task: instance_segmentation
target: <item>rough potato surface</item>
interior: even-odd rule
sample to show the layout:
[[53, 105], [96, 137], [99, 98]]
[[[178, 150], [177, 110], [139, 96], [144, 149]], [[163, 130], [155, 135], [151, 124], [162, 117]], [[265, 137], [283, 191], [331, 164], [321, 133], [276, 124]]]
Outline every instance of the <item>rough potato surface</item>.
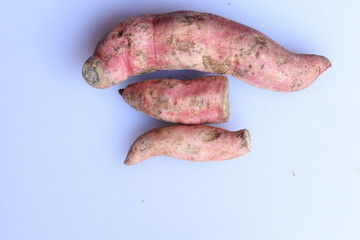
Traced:
[[332, 65], [326, 57], [309, 54], [298, 54], [288, 51], [257, 30], [225, 18], [213, 14], [190, 11], [179, 11], [163, 14], [152, 14], [133, 17], [121, 22], [100, 41], [93, 55], [86, 62], [83, 67], [83, 76], [90, 85], [97, 88], [107, 88], [123, 81], [129, 77], [135, 75], [162, 70], [189, 69], [227, 75], [231, 75], [257, 87], [278, 91], [287, 92], [299, 90], [307, 87], [324, 71]]
[[209, 76], [186, 81], [171, 79], [158, 79], [150, 80], [129, 85], [124, 89], [120, 89], [119, 92], [128, 104], [137, 110], [150, 116], [165, 121], [186, 124], [220, 123], [228, 121], [229, 116], [228, 85], [228, 79], [223, 76]]
[[130, 148], [124, 163], [127, 165], [133, 165], [145, 160], [145, 159], [156, 156], [166, 156], [184, 160], [203, 162], [210, 161], [216, 161], [232, 159], [244, 155], [250, 151], [250, 137], [249, 133], [246, 129], [232, 132], [224, 129], [203, 125], [192, 126], [182, 125], [176, 125], [172, 126], [153, 129], [143, 134], [136, 139]]

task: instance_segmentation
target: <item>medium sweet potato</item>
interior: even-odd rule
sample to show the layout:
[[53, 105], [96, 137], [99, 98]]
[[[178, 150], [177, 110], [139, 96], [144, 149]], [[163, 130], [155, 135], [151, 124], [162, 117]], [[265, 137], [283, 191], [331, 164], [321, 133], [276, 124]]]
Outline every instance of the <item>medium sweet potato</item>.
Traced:
[[148, 158], [156, 156], [167, 156], [184, 160], [196, 161], [200, 162], [225, 160], [235, 158], [244, 155], [250, 151], [250, 137], [249, 133], [246, 129], [232, 132], [224, 129], [203, 125], [190, 126], [184, 125], [176, 125], [172, 126], [153, 129], [143, 134], [136, 139], [130, 148], [124, 163], [127, 165], [134, 165]]
[[144, 15], [130, 18], [121, 22], [100, 41], [93, 55], [85, 63], [83, 67], [83, 76], [90, 85], [97, 88], [107, 88], [123, 81], [129, 77], [135, 75], [162, 70], [190, 69], [234, 76], [254, 86], [277, 91], [289, 92], [299, 90], [307, 87], [324, 71], [331, 66], [330, 60], [322, 56], [307, 54], [297, 54], [288, 51], [257, 30], [225, 18], [213, 14], [188, 11], [179, 11], [163, 14], [156, 14]]
[[229, 117], [228, 84], [228, 79], [224, 76], [209, 76], [186, 81], [171, 79], [157, 79], [136, 83], [129, 85], [124, 89], [120, 89], [119, 92], [128, 104], [137, 110], [157, 119], [165, 121], [186, 124], [222, 123], [227, 121]]

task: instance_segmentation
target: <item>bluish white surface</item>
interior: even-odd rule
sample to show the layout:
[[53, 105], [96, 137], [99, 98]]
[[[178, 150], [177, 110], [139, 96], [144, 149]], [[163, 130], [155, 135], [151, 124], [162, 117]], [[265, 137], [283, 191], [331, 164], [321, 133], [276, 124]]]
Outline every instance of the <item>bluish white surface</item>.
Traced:
[[[170, 240], [196, 239], [219, 240], [245, 239], [250, 240], [305, 240], [335, 239], [358, 240], [360, 221], [360, 96], [359, 62], [360, 44], [358, 2], [349, 0], [339, 1], [287, 1], [283, 0], [265, 1], [208, 1], [202, 0], [164, 1], [149, 0], [17, 1], [0, 2], [1, 55], [0, 122], [0, 240]], [[127, 105], [116, 92], [130, 83], [156, 77], [191, 78], [205, 75], [203, 73], [183, 71], [158, 73], [135, 77], [109, 89], [99, 90], [87, 86], [81, 75], [82, 65], [103, 35], [118, 22], [128, 17], [148, 13], [163, 13], [177, 10], [192, 10], [215, 13], [258, 29], [289, 50], [301, 53], [313, 53], [327, 56], [333, 64], [313, 85], [303, 91], [292, 93], [278, 93], [256, 88], [230, 77], [231, 118], [228, 122], [217, 126], [232, 130], [246, 128], [251, 132], [253, 151], [242, 158], [221, 162], [197, 163], [162, 157], [154, 158], [128, 168], [122, 163], [133, 140], [143, 132], [155, 127], [169, 125], [139, 113]]]

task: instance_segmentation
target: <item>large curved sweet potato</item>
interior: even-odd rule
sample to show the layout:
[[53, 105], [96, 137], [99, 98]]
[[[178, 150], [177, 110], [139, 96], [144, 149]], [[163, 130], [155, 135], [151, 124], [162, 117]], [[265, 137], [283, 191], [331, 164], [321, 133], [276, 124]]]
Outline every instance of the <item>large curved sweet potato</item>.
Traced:
[[97, 46], [93, 55], [86, 62], [83, 67], [83, 76], [90, 85], [97, 88], [107, 88], [123, 81], [131, 76], [161, 70], [190, 69], [234, 76], [254, 86], [277, 91], [289, 92], [299, 90], [307, 87], [324, 71], [331, 66], [330, 61], [322, 56], [307, 54], [296, 54], [288, 51], [257, 30], [225, 18], [213, 14], [188, 11], [180, 11], [171, 13], [144, 15], [130, 18], [121, 22], [111, 31], [105, 37]]

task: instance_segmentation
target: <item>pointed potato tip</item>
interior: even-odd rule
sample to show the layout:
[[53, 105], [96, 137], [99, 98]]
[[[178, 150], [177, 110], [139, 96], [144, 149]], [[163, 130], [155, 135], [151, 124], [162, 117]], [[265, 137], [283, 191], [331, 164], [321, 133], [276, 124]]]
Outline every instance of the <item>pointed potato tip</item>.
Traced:
[[322, 60], [322, 67], [320, 67], [320, 72], [319, 74], [323, 73], [325, 71], [329, 68], [332, 67], [332, 64], [329, 59], [323, 56], [321, 56]]
[[129, 166], [132, 164], [129, 164], [127, 157], [124, 162], [124, 165]]
[[118, 92], [121, 96], [122, 95], [125, 89], [119, 89]]

